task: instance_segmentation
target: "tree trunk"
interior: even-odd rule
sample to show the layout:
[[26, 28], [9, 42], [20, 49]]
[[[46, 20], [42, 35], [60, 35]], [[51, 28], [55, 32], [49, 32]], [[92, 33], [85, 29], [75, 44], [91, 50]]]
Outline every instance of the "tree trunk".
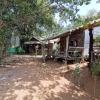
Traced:
[[88, 67], [90, 71], [91, 69], [91, 62], [92, 64], [91, 59], [91, 53], [93, 50], [93, 35], [92, 30], [94, 29], [90, 28], [89, 31], [90, 40], [89, 49], [89, 62]]

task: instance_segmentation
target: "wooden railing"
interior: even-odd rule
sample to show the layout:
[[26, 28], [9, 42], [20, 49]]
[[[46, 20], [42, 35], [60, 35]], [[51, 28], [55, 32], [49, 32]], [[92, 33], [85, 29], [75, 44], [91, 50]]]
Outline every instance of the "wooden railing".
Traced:
[[69, 46], [68, 55], [72, 57], [73, 57], [75, 53], [79, 55], [76, 56], [81, 57], [83, 56], [84, 47], [73, 47]]

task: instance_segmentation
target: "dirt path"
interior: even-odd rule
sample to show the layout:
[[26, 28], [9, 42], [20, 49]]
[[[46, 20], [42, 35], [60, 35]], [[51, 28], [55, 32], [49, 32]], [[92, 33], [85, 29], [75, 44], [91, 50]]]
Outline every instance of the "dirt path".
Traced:
[[[63, 65], [62, 67], [62, 62], [55, 62], [51, 60], [48, 60], [45, 65], [39, 56], [35, 59], [34, 58], [34, 57], [27, 55], [11, 55], [11, 56], [6, 58], [4, 61], [5, 63], [6, 61], [6, 68], [0, 68], [0, 100], [92, 100], [93, 98], [93, 83], [94, 85], [93, 79], [88, 73], [88, 71], [86, 67], [85, 68], [86, 64], [82, 65], [83, 71], [82, 70], [83, 75], [81, 80], [81, 84], [80, 86], [76, 86], [72, 83], [71, 74], [75, 66], [74, 65], [70, 65], [70, 69], [72, 69], [68, 72], [66, 72], [66, 69]], [[100, 100], [100, 88], [97, 87], [100, 87], [100, 79], [97, 80], [96, 91], [96, 100]]]

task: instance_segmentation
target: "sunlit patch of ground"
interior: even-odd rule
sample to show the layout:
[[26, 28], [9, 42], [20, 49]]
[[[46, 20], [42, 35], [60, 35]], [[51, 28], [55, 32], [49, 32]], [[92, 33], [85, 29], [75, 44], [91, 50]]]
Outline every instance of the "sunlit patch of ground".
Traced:
[[[86, 63], [80, 65], [82, 68], [83, 69], [82, 73], [83, 75], [80, 84], [80, 86], [75, 86], [72, 81], [72, 73], [75, 67], [75, 65], [71, 64], [69, 64], [70, 69], [68, 72], [65, 66], [62, 66], [62, 62], [54, 62], [53, 60], [49, 60], [44, 63], [43, 62], [40, 55], [35, 58], [34, 56], [28, 55], [11, 55], [8, 57], [4, 59], [6, 60], [3, 60], [5, 68], [0, 68], [0, 100], [92, 100], [93, 98], [93, 83], [94, 85], [93, 79], [88, 73], [88, 71], [86, 67]], [[99, 86], [100, 88], [100, 81], [98, 78], [96, 87], [97, 89], [96, 92], [96, 96], [97, 100], [100, 100], [100, 89], [98, 89]]]

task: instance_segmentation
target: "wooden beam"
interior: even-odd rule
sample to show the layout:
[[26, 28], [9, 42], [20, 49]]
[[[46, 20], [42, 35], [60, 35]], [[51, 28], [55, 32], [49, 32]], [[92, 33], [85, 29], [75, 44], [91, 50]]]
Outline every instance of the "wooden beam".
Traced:
[[69, 41], [69, 37], [70, 36], [66, 37], [66, 58], [68, 55], [68, 49]]
[[91, 62], [92, 64], [91, 59], [91, 53], [93, 50], [93, 35], [92, 30], [94, 29], [90, 28], [89, 31], [90, 40], [89, 49], [89, 62], [88, 67], [91, 72]]

